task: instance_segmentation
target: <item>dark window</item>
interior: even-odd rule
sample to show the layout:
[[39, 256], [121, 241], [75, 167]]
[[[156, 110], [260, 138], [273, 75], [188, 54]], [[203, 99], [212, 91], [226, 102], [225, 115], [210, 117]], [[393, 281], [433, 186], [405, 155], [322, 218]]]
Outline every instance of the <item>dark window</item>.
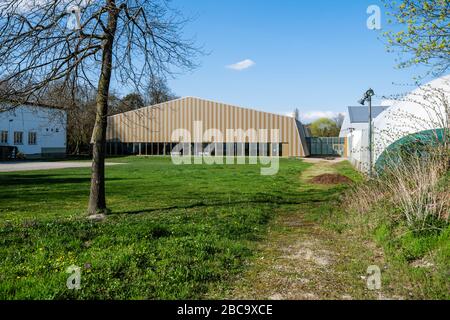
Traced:
[[37, 143], [37, 136], [36, 132], [29, 132], [28, 135], [28, 144], [31, 145], [36, 145]]
[[7, 144], [8, 142], [8, 131], [1, 131], [0, 139], [0, 143]]
[[15, 145], [19, 145], [23, 144], [23, 132], [14, 132], [14, 143]]

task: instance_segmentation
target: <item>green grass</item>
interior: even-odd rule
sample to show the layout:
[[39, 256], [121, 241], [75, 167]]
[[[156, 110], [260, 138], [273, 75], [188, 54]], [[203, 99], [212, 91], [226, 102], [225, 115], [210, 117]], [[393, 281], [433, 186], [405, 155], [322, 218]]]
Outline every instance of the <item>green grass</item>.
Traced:
[[[108, 205], [112, 212], [106, 221], [99, 223], [89, 222], [85, 217], [89, 189], [90, 169], [71, 169], [0, 174], [0, 299], [200, 299], [215, 288], [231, 285], [235, 275], [242, 271], [254, 252], [255, 243], [265, 235], [267, 225], [278, 209], [306, 203], [320, 203], [329, 199], [333, 191], [305, 188], [299, 178], [302, 171], [311, 166], [298, 160], [282, 160], [279, 174], [275, 176], [260, 176], [260, 166], [205, 166], [174, 166], [168, 158], [130, 158], [113, 159], [127, 164], [107, 168], [107, 193]], [[67, 268], [72, 265], [81, 267], [81, 290], [74, 291], [66, 289]]]
[[[107, 200], [112, 213], [104, 222], [90, 222], [86, 218], [90, 181], [90, 170], [86, 168], [0, 174], [0, 299], [201, 299], [218, 296], [233, 289], [258, 256], [258, 245], [275, 239], [268, 239], [268, 229], [277, 230], [279, 221], [289, 221], [297, 216], [315, 224], [315, 231], [304, 237], [316, 237], [327, 229], [332, 230], [353, 244], [354, 248], [345, 247], [340, 241], [335, 244], [337, 251], [342, 250], [342, 256], [351, 255], [350, 263], [339, 265], [338, 269], [349, 288], [338, 288], [345, 293], [352, 286], [360, 289], [359, 275], [364, 273], [369, 264], [383, 263], [383, 291], [393, 297], [437, 299], [450, 299], [450, 227], [428, 234], [418, 234], [408, 231], [400, 221], [390, 221], [386, 213], [367, 212], [363, 217], [345, 211], [341, 196], [347, 187], [342, 185], [333, 186], [311, 185], [305, 178], [330, 169], [363, 184], [365, 180], [346, 162], [321, 167], [293, 159], [281, 159], [279, 174], [274, 176], [260, 176], [260, 166], [217, 165], [174, 166], [168, 157], [145, 158], [130, 157], [110, 159], [124, 164], [107, 168]], [[69, 275], [66, 271], [72, 264], [81, 267], [81, 290], [68, 290], [65, 284]], [[372, 247], [365, 246], [373, 241], [384, 250], [382, 262]], [[423, 262], [432, 262], [432, 267], [416, 267], [412, 264]], [[443, 188], [448, 188], [450, 178], [450, 174], [443, 181]], [[294, 232], [290, 234], [296, 242], [299, 235]], [[360, 251], [368, 254], [359, 256]]]
[[[406, 299], [450, 299], [450, 225], [443, 221], [436, 221], [434, 224], [436, 228], [426, 232], [417, 232], [406, 225], [396, 212], [395, 204], [385, 205], [381, 204], [379, 207], [368, 209], [362, 214], [357, 213], [350, 210], [335, 210], [328, 216], [320, 215], [324, 219], [325, 225], [339, 232], [354, 238], [358, 242], [374, 242], [383, 249], [385, 268], [383, 272], [383, 286], [389, 288], [392, 295]], [[442, 180], [442, 189], [450, 189], [450, 172]], [[347, 169], [343, 167], [339, 170], [341, 174], [346, 174]], [[364, 183], [363, 177], [359, 180], [357, 175], [354, 180]], [[343, 201], [352, 201], [348, 198]]]

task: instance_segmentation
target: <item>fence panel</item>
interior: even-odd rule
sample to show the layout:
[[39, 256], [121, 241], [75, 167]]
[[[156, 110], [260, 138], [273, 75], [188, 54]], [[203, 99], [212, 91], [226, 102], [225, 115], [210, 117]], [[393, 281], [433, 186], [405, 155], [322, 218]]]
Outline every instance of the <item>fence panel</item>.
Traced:
[[307, 139], [307, 143], [311, 156], [344, 156], [345, 138], [335, 137], [309, 137], [305, 139]]

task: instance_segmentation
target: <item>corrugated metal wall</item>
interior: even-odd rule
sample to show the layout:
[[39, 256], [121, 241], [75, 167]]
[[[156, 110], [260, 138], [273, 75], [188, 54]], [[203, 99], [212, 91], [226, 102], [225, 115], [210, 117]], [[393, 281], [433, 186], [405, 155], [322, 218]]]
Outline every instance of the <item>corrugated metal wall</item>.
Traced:
[[[241, 129], [245, 131], [252, 129], [280, 129], [280, 142], [287, 145], [282, 148], [289, 151], [282, 156], [294, 156], [303, 157], [307, 148], [302, 142], [296, 122], [294, 118], [243, 108], [197, 98], [188, 97], [175, 100], [162, 104], [108, 117], [107, 141], [116, 141], [124, 143], [162, 143], [179, 142], [171, 140], [173, 131], [177, 129], [185, 129], [194, 134], [194, 121], [203, 121], [203, 132], [209, 129], [218, 129], [223, 133], [225, 141], [214, 141], [217, 142], [226, 142], [226, 129]], [[208, 143], [213, 141], [202, 141]]]

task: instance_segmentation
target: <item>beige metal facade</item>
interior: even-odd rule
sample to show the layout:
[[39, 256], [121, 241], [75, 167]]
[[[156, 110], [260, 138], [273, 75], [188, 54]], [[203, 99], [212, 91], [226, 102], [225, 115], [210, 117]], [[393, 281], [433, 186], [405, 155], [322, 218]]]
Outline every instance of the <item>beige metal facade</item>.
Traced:
[[195, 121], [201, 121], [204, 131], [211, 129], [217, 129], [224, 133], [224, 141], [201, 141], [204, 143], [219, 142], [237, 142], [235, 141], [227, 141], [226, 134], [227, 129], [241, 129], [245, 131], [252, 129], [258, 130], [263, 129], [279, 129], [283, 157], [303, 157], [308, 155], [304, 134], [304, 127], [292, 117], [273, 114], [192, 97], [187, 97], [156, 105], [108, 117], [107, 142], [112, 143], [176, 143], [180, 141], [172, 139], [172, 133], [177, 129], [185, 129], [193, 134]]

